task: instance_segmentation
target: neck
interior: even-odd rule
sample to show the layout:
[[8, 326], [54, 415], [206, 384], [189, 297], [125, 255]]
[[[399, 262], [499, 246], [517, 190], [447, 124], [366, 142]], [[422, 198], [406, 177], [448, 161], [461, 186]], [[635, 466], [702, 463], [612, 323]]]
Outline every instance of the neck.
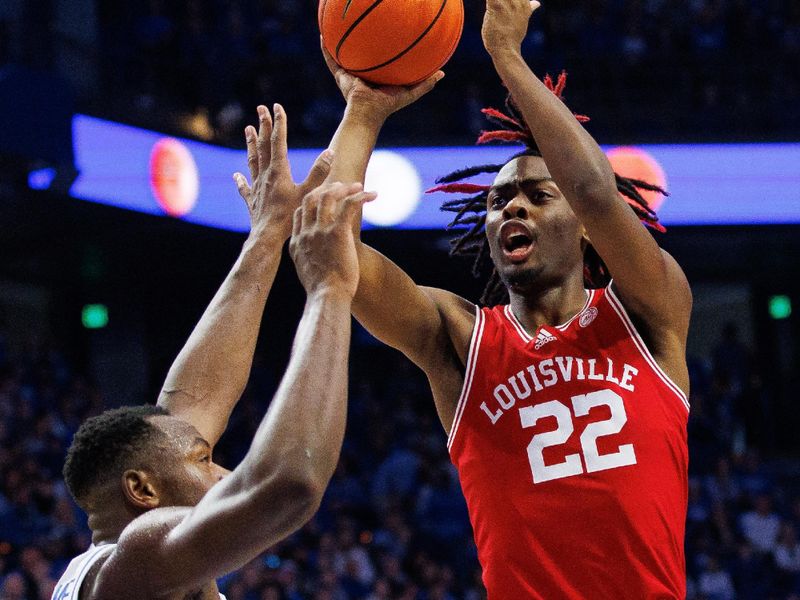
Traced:
[[586, 294], [583, 284], [582, 272], [579, 277], [570, 277], [553, 286], [549, 286], [534, 290], [527, 290], [523, 293], [510, 292], [510, 305], [516, 317], [529, 333], [544, 325], [555, 326], [566, 322], [581, 310], [586, 302]]
[[96, 545], [116, 543], [125, 527], [138, 516], [131, 511], [111, 490], [99, 490], [87, 504], [85, 508], [88, 516], [88, 525], [92, 533], [92, 543]]
[[90, 513], [88, 519], [88, 525], [92, 532], [92, 543], [96, 545], [116, 543], [127, 523], [121, 524], [118, 519], [107, 514]]

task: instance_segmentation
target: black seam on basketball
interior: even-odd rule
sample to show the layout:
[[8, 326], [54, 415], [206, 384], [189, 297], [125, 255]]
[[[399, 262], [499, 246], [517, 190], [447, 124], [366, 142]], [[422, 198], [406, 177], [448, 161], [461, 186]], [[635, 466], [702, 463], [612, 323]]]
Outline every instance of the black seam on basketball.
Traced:
[[335, 57], [338, 63], [339, 61], [339, 55], [342, 45], [356, 27], [379, 5], [384, 1], [382, 0], [376, 0], [373, 4], [366, 9], [351, 25], [345, 32], [337, 44], [335, 52]]
[[347, 13], [351, 5], [353, 0], [347, 0], [344, 9], [342, 16], [342, 19], [346, 18]]
[[376, 70], [388, 65], [397, 60], [412, 50], [429, 32], [437, 22], [443, 12], [448, 0], [443, 0], [442, 4], [438, 12], [431, 23], [429, 25], [420, 35], [420, 36], [405, 49], [390, 59], [378, 65], [362, 69], [347, 69], [351, 73], [363, 73]]

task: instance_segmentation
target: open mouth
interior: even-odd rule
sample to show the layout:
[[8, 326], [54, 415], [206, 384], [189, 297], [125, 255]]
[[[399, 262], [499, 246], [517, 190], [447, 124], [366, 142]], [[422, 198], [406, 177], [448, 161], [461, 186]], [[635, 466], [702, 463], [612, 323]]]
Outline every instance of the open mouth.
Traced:
[[527, 259], [534, 247], [534, 239], [532, 234], [528, 228], [522, 223], [517, 221], [508, 221], [500, 228], [500, 241], [503, 252], [508, 259], [512, 262], [521, 262]]

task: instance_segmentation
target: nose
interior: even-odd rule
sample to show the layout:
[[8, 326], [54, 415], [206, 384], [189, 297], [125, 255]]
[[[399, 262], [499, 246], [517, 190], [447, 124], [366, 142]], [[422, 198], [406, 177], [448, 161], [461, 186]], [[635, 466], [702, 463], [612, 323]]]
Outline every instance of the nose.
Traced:
[[216, 466], [216, 472], [215, 474], [218, 481], [220, 481], [231, 473], [231, 471], [225, 468], [218, 465], [214, 465]]
[[527, 206], [527, 201], [523, 194], [518, 194], [507, 203], [504, 208], [503, 213], [504, 220], [508, 220], [514, 218], [525, 219], [530, 215]]

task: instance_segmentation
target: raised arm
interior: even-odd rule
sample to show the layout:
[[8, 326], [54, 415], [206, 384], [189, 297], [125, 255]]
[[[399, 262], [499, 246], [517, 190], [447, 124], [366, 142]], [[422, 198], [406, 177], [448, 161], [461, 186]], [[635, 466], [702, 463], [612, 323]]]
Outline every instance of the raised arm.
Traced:
[[298, 186], [292, 182], [287, 155], [287, 119], [283, 108], [276, 104], [274, 111], [274, 125], [266, 106], [258, 106], [259, 131], [249, 125], [245, 131], [252, 188], [240, 172], [234, 175], [238, 191], [246, 203], [250, 216], [251, 230], [238, 259], [206, 310], [170, 369], [158, 400], [173, 415], [193, 424], [212, 447], [225, 430], [229, 418], [247, 383], [265, 303], [281, 259], [282, 248], [291, 233], [292, 214], [305, 194], [323, 182], [330, 168], [330, 152], [323, 153], [313, 166], [306, 181]]
[[299, 325], [288, 369], [241, 465], [209, 491], [193, 509], [163, 509], [152, 510], [132, 523], [123, 533], [116, 549], [100, 571], [93, 598], [160, 598], [193, 590], [243, 565], [305, 523], [315, 513], [337, 463], [345, 429], [347, 402], [347, 371], [349, 351], [351, 301], [358, 283], [358, 265], [351, 223], [357, 217], [361, 204], [375, 196], [360, 192], [361, 185], [333, 184], [310, 194], [295, 215], [290, 250], [307, 295], [304, 313]]
[[586, 230], [593, 245], [609, 269], [619, 293], [627, 307], [650, 326], [662, 333], [665, 329], [685, 339], [691, 304], [691, 295], [686, 278], [674, 259], [661, 250], [617, 191], [614, 173], [604, 153], [566, 107], [534, 74], [522, 58], [521, 45], [527, 31], [530, 16], [540, 3], [526, 0], [488, 0], [482, 32], [484, 43], [502, 80], [514, 98], [532, 132], [550, 173]]
[[[428, 373], [440, 371], [442, 360], [463, 364], [474, 317], [474, 305], [446, 291], [420, 287], [392, 261], [367, 245], [357, 242], [361, 275], [359, 288], [353, 302], [353, 315], [378, 339], [400, 350]], [[346, 182], [363, 182], [368, 164], [384, 122], [393, 113], [411, 104], [431, 90], [444, 75], [441, 71], [414, 87], [374, 87], [349, 74], [336, 64], [323, 47], [325, 59], [347, 103], [343, 119], [332, 141], [331, 147], [335, 155], [329, 179]], [[360, 230], [360, 221], [355, 227]]]

